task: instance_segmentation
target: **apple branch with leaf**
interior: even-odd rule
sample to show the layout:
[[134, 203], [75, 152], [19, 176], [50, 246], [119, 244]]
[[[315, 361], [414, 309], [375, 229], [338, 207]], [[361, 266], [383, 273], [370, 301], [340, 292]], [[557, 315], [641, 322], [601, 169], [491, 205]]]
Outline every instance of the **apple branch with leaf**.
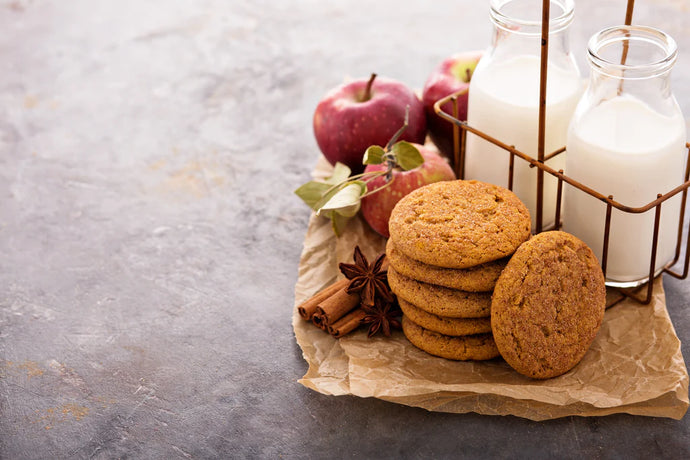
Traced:
[[[389, 186], [395, 178], [393, 171], [397, 169], [407, 171], [417, 168], [424, 163], [424, 158], [418, 149], [408, 141], [397, 141], [408, 126], [409, 118], [409, 106], [407, 106], [403, 126], [397, 131], [384, 148], [377, 145], [368, 146], [363, 157], [363, 164], [368, 165], [386, 164], [386, 168], [382, 170], [365, 172], [351, 176], [351, 168], [337, 161], [331, 176], [322, 181], [309, 181], [295, 190], [295, 194], [301, 198], [316, 214], [330, 219], [336, 236], [340, 236], [348, 220], [356, 215], [360, 210], [362, 198], [375, 193]], [[367, 183], [380, 176], [385, 176], [386, 181], [383, 186], [368, 191]]]

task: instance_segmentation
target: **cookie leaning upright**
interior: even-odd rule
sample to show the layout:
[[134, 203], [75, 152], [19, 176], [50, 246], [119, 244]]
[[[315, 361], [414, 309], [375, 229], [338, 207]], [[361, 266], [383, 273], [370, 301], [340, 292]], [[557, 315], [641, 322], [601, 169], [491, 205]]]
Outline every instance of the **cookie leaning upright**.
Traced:
[[395, 242], [396, 248], [408, 257], [427, 264], [449, 268], [466, 268], [489, 262], [509, 256], [531, 235], [531, 218], [526, 207], [513, 192], [498, 186], [477, 181], [456, 180], [430, 184], [413, 191], [398, 202], [389, 221], [390, 236]]
[[561, 375], [579, 363], [589, 348], [601, 325], [605, 309], [606, 290], [602, 271], [596, 258], [590, 248], [578, 238], [561, 231], [551, 231], [536, 235], [517, 250], [500, 276], [494, 290], [491, 309], [491, 322], [493, 335], [500, 353], [508, 364], [521, 374], [534, 378], [544, 379]]

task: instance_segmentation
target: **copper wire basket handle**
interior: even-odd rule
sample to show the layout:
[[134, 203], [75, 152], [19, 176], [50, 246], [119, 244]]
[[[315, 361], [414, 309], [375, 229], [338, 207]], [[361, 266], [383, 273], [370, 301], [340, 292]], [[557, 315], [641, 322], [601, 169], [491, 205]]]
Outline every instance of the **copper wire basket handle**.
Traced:
[[[477, 129], [458, 119], [458, 98], [468, 92], [467, 88], [436, 101], [434, 108], [435, 113], [453, 124], [454, 167], [458, 179], [464, 179], [465, 153], [466, 136], [469, 132], [509, 152], [508, 189], [513, 190], [514, 165], [515, 157], [527, 162], [531, 168], [537, 167], [537, 200], [536, 233], [543, 232], [542, 223], [544, 172], [558, 179], [556, 203], [555, 230], [561, 227], [561, 209], [563, 182], [584, 192], [606, 204], [606, 213], [601, 264], [602, 270], [606, 276], [611, 224], [612, 209], [615, 208], [626, 213], [643, 213], [655, 208], [654, 229], [650, 259], [648, 280], [644, 297], [639, 296], [644, 287], [629, 289], [618, 289], [624, 296], [632, 298], [641, 304], [650, 304], [653, 294], [653, 282], [655, 271], [662, 203], [681, 192], [682, 194], [676, 246], [674, 259], [660, 270], [678, 279], [686, 279], [690, 271], [690, 238], [686, 238], [684, 266], [681, 274], [670, 269], [680, 260], [684, 230], [685, 210], [690, 179], [690, 142], [685, 144], [688, 152], [684, 182], [665, 194], [658, 194], [655, 200], [643, 206], [635, 207], [625, 205], [614, 200], [614, 196], [606, 196], [588, 186], [565, 175], [563, 169], [557, 171], [547, 165], [547, 161], [564, 152], [566, 148], [562, 147], [548, 154], [544, 152], [546, 106], [546, 89], [548, 53], [549, 17], [550, 0], [543, 0], [542, 25], [538, 149], [536, 159], [512, 146]], [[628, 0], [625, 21], [626, 25], [631, 25], [634, 0]], [[452, 103], [453, 115], [443, 112], [442, 106], [450, 101]], [[624, 63], [627, 53], [624, 49], [622, 59]]]

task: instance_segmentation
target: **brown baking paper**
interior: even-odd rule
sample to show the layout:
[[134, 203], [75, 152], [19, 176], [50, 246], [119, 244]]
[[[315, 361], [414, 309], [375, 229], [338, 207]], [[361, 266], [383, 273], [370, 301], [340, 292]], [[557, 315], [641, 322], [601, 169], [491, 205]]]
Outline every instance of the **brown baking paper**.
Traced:
[[[682, 419], [688, 407], [688, 374], [677, 337], [667, 311], [661, 276], [655, 280], [654, 297], [650, 305], [640, 305], [631, 300], [624, 300], [606, 311], [601, 329], [583, 360], [570, 372], [553, 379], [535, 380], [522, 376], [513, 370], [500, 358], [483, 362], [458, 362], [431, 356], [411, 345], [399, 330], [389, 338], [377, 337], [369, 339], [363, 329], [337, 340], [298, 316], [296, 306], [341, 276], [337, 266], [339, 262], [351, 262], [353, 249], [357, 244], [370, 260], [385, 250], [385, 240], [370, 229], [359, 217], [352, 219], [340, 239], [334, 236], [329, 221], [312, 215], [304, 242], [296, 288], [293, 324], [295, 336], [310, 367], [299, 383], [323, 394], [372, 397], [434, 411], [517, 416], [533, 420], [544, 420], [567, 416], [598, 416], [621, 413]], [[329, 174], [330, 166], [321, 158], [314, 173], [315, 177], [323, 178]]]

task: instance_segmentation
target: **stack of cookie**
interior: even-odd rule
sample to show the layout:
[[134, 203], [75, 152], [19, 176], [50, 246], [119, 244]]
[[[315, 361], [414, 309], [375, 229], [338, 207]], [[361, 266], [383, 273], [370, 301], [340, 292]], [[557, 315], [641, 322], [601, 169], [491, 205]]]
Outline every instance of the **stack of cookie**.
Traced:
[[531, 236], [531, 219], [526, 206], [510, 191], [501, 187], [476, 181], [458, 180], [434, 183], [415, 190], [400, 200], [394, 209], [389, 222], [390, 236], [386, 250], [389, 263], [388, 278], [391, 289], [397, 296], [403, 313], [403, 332], [413, 345], [433, 355], [456, 360], [482, 360], [494, 358], [499, 354], [491, 333], [490, 313], [492, 292], [498, 278], [510, 257], [520, 245]]

